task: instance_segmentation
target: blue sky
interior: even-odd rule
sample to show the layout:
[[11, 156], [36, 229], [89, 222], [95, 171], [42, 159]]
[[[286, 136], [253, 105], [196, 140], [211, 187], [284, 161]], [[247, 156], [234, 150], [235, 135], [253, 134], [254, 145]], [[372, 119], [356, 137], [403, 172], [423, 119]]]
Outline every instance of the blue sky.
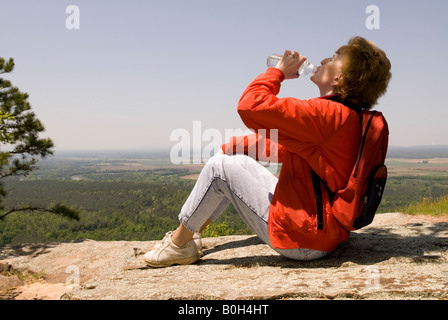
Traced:
[[[0, 2], [0, 57], [15, 59], [16, 67], [13, 74], [5, 75], [17, 86], [30, 94], [30, 101], [36, 114], [46, 127], [46, 134], [54, 140], [57, 150], [89, 150], [169, 147], [177, 142], [170, 140], [170, 134], [181, 127], [193, 135], [193, 121], [200, 121], [202, 131], [212, 128], [223, 132], [227, 129], [246, 129], [236, 113], [237, 101], [250, 81], [265, 70], [266, 57], [273, 53], [281, 53], [286, 49], [298, 50], [316, 65], [355, 35], [366, 37], [385, 50], [392, 63], [393, 78], [386, 94], [375, 108], [384, 113], [389, 123], [391, 145], [402, 146], [429, 144], [448, 144], [448, 105], [444, 96], [448, 73], [447, 0], [407, 1], [402, 0], [376, 1], [350, 0], [331, 1], [199, 0], [177, 1], [127, 0], [73, 0], [5, 1]], [[318, 96], [317, 87], [306, 78], [284, 82], [279, 96], [291, 96], [306, 99]], [[66, 7], [76, 5], [80, 10], [80, 30], [66, 29]], [[376, 5], [380, 10], [380, 29], [367, 30], [365, 22], [369, 15], [365, 12], [368, 5]]]

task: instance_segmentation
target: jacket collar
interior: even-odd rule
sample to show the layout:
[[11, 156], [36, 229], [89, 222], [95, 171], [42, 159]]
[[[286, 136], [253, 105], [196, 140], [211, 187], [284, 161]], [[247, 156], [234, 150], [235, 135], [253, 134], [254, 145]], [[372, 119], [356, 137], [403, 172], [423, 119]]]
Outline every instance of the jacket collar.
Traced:
[[361, 109], [356, 107], [356, 106], [349, 104], [346, 102], [341, 102], [339, 98], [340, 96], [337, 92], [336, 94], [332, 94], [319, 97], [318, 99], [324, 99], [333, 101], [338, 102], [355, 111], [358, 113], [361, 112]]
[[331, 95], [327, 95], [319, 97], [317, 98], [320, 99], [333, 100], [339, 96], [339, 94], [329, 94]]

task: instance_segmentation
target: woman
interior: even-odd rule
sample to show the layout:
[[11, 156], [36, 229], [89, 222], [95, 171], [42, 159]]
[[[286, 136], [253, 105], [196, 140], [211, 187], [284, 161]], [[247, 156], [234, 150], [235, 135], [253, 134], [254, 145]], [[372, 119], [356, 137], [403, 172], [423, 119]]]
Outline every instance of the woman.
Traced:
[[[198, 249], [193, 238], [194, 233], [201, 231], [231, 203], [251, 230], [276, 251], [287, 258], [298, 260], [309, 260], [321, 258], [335, 250], [339, 243], [346, 240], [349, 234], [330, 213], [323, 217], [324, 228], [317, 228], [317, 212], [311, 175], [311, 167], [333, 192], [345, 187], [354, 164], [360, 142], [360, 128], [358, 111], [371, 108], [386, 91], [391, 75], [390, 71], [391, 65], [384, 52], [371, 42], [361, 37], [356, 37], [338, 49], [333, 57], [324, 59], [311, 79], [320, 89], [320, 98], [301, 100], [294, 98], [277, 98], [282, 80], [298, 78], [297, 71], [306, 58], [296, 52], [286, 51], [276, 68], [269, 68], [252, 82], [244, 92], [238, 104], [238, 112], [246, 126], [260, 133], [249, 136], [233, 137], [203, 168], [196, 184], [179, 215], [180, 225], [176, 231], [167, 233], [161, 244], [151, 251], [146, 253], [144, 258], [150, 266], [163, 267], [175, 264], [191, 264], [199, 259]], [[257, 161], [265, 159], [271, 151], [282, 165], [278, 179]], [[269, 132], [277, 132], [278, 141], [270, 140]]]

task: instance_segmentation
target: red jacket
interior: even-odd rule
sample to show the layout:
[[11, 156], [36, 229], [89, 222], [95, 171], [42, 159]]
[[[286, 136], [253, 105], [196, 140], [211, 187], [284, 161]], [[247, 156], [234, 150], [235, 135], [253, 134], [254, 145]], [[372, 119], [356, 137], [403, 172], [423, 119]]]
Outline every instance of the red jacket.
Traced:
[[[222, 147], [225, 153], [230, 155], [241, 149], [247, 155], [256, 155], [256, 160], [264, 160], [264, 155], [272, 156], [267, 149], [274, 143], [262, 136], [262, 128], [266, 133], [274, 129], [278, 129], [278, 144], [274, 150], [278, 152], [278, 162], [282, 163], [279, 178], [269, 211], [269, 234], [273, 247], [281, 249], [304, 248], [325, 251], [333, 251], [337, 245], [348, 238], [350, 232], [344, 229], [333, 216], [328, 208], [324, 208], [324, 230], [317, 230], [317, 212], [310, 167], [316, 172], [333, 192], [345, 187], [356, 159], [360, 141], [360, 127], [358, 114], [351, 109], [326, 97], [307, 100], [301, 100], [294, 98], [276, 98], [285, 75], [277, 68], [270, 68], [252, 82], [244, 92], [238, 104], [238, 113], [246, 126], [261, 135], [252, 136], [234, 137]], [[255, 142], [261, 139], [267, 142], [267, 148], [260, 149], [260, 144]], [[328, 195], [323, 188], [324, 204]], [[257, 153], [250, 151], [258, 146]]]

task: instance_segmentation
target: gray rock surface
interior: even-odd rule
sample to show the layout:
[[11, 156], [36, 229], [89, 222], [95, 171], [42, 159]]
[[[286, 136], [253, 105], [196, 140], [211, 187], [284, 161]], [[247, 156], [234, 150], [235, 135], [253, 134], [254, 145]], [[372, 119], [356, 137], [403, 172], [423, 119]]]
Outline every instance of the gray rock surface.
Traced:
[[[143, 260], [143, 253], [155, 246], [156, 241], [140, 242], [112, 241], [102, 242], [88, 240], [65, 243], [11, 245], [0, 247], [0, 264], [21, 272], [42, 273], [44, 278], [32, 283], [21, 284], [14, 279], [2, 286], [0, 277], [0, 297], [11, 299], [192, 299], [448, 299], [448, 217], [409, 216], [399, 213], [377, 215], [373, 224], [361, 230], [352, 233], [350, 239], [329, 256], [320, 260], [298, 262], [284, 258], [264, 244], [255, 236], [232, 236], [203, 239], [203, 255], [199, 262], [186, 266], [175, 266], [161, 269], [147, 267]], [[3, 273], [2, 278], [11, 278]]]

